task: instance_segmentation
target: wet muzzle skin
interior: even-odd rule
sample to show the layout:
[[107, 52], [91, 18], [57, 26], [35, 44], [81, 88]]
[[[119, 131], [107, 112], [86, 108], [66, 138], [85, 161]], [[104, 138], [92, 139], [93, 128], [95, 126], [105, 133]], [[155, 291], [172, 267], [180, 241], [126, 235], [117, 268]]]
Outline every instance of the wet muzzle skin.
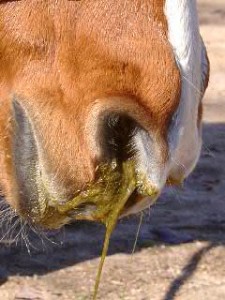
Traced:
[[123, 211], [130, 196], [134, 193], [141, 196], [150, 196], [153, 200], [157, 198], [158, 192], [149, 183], [145, 174], [141, 174], [137, 172], [135, 166], [136, 164], [134, 159], [129, 159], [121, 163], [117, 163], [116, 159], [109, 163], [103, 164], [98, 167], [95, 181], [87, 185], [86, 189], [80, 192], [72, 199], [63, 204], [59, 204], [59, 202], [51, 198], [49, 202], [44, 204], [46, 208], [41, 207], [39, 211], [45, 211], [42, 215], [33, 220], [48, 228], [56, 228], [72, 220], [89, 220], [98, 221], [106, 225], [106, 229], [105, 240], [95, 286], [94, 299], [96, 299], [101, 275], [104, 262], [108, 249], [110, 237], [114, 229], [120, 215]]

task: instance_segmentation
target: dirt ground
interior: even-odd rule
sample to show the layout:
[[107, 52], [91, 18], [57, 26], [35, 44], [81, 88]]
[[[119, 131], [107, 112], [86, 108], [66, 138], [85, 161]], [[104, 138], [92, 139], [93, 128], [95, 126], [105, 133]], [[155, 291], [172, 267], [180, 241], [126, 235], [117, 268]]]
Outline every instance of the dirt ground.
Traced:
[[[200, 161], [195, 171], [182, 188], [165, 191], [156, 205], [146, 212], [139, 236], [135, 253], [131, 255], [139, 220], [139, 216], [121, 221], [113, 235], [109, 252], [104, 269], [102, 282], [100, 286], [99, 299], [106, 300], [225, 300], [225, 119], [225, 0], [199, 0], [199, 7], [201, 26], [201, 31], [207, 46], [211, 63], [211, 74], [210, 85], [204, 101], [204, 143]], [[91, 298], [102, 245], [104, 230], [102, 226], [80, 222], [65, 228], [62, 232], [47, 234], [55, 243], [45, 242], [44, 246], [39, 238], [31, 237], [34, 248], [28, 253], [25, 247], [19, 246], [6, 247], [3, 243], [0, 248], [0, 300], [26, 299], [59, 300], [87, 300]]]

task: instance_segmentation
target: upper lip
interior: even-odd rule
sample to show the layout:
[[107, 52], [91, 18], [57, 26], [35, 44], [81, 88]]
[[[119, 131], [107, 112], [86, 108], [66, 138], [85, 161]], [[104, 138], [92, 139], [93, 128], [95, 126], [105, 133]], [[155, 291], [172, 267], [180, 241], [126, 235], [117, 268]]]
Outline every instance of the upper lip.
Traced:
[[155, 199], [158, 194], [158, 192], [149, 182], [146, 175], [137, 173], [136, 169], [135, 160], [129, 160], [121, 163], [114, 161], [110, 163], [104, 164], [99, 167], [97, 176], [95, 181], [87, 185], [85, 190], [81, 191], [69, 200], [61, 203], [45, 189], [41, 190], [41, 202], [38, 198], [34, 208], [30, 202], [29, 211], [25, 211], [24, 216], [28, 216], [33, 223], [37, 223], [44, 227], [55, 228], [60, 227], [66, 223], [74, 219], [82, 219], [100, 221], [106, 223], [111, 214], [119, 216], [125, 214], [131, 210], [134, 205], [139, 205], [144, 197], [149, 196]]

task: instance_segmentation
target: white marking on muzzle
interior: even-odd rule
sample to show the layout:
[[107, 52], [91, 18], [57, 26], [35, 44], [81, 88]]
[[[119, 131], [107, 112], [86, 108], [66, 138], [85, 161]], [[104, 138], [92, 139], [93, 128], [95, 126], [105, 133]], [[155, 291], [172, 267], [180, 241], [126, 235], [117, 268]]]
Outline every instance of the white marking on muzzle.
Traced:
[[199, 157], [201, 146], [201, 130], [197, 128], [198, 109], [200, 101], [202, 97], [202, 83], [205, 72], [203, 68], [206, 54], [204, 50], [204, 46], [199, 31], [199, 24], [196, 4], [196, 0], [166, 0], [165, 7], [165, 13], [168, 23], [168, 32], [169, 40], [173, 49], [176, 60], [181, 73], [182, 81], [182, 86], [180, 104], [173, 119], [173, 123], [170, 129], [169, 138], [169, 143], [171, 159], [170, 173], [175, 174], [182, 173], [181, 177], [186, 177], [191, 172]]

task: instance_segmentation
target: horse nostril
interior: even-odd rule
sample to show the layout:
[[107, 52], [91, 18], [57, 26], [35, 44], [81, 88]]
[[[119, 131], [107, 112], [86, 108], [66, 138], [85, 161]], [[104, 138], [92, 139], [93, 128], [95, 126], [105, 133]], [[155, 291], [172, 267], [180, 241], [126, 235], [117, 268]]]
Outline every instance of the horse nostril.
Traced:
[[139, 125], [133, 119], [128, 116], [121, 114], [116, 113], [112, 113], [106, 116], [104, 120], [102, 131], [102, 135], [101, 146], [105, 151], [106, 155], [109, 160], [116, 159], [119, 161], [124, 161], [134, 156], [135, 154], [135, 149], [134, 145], [133, 140], [134, 135]]

